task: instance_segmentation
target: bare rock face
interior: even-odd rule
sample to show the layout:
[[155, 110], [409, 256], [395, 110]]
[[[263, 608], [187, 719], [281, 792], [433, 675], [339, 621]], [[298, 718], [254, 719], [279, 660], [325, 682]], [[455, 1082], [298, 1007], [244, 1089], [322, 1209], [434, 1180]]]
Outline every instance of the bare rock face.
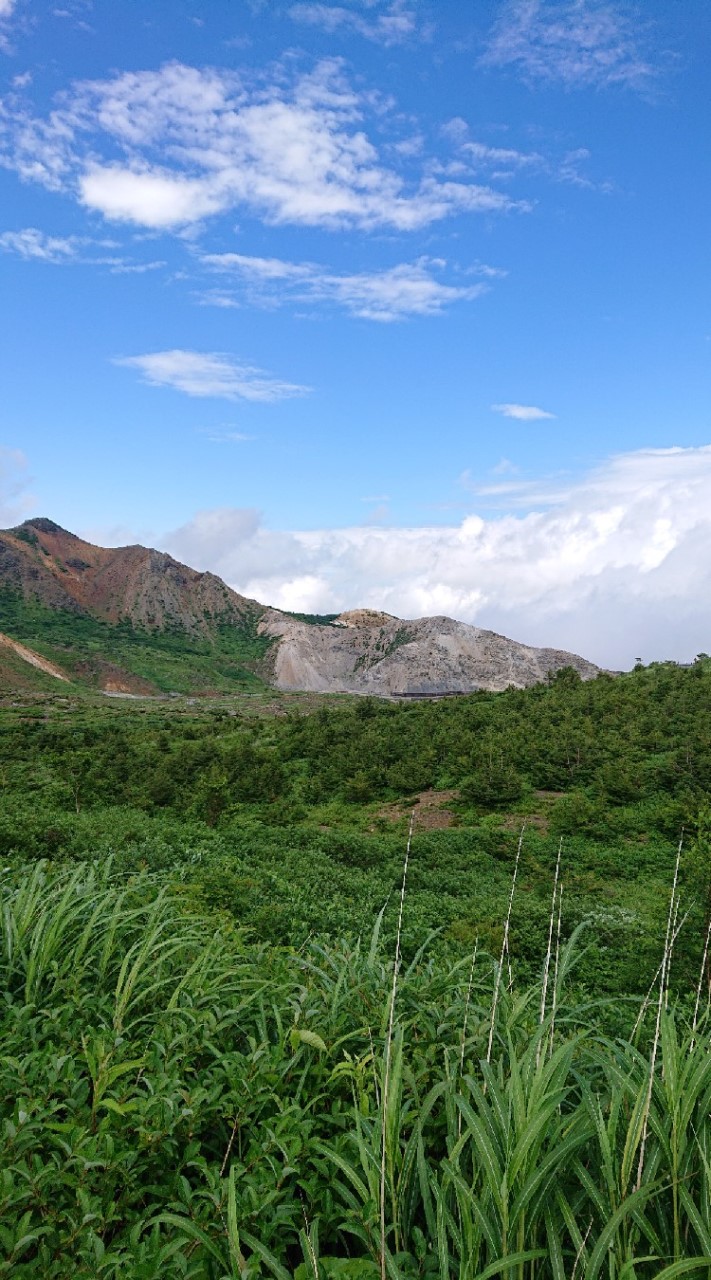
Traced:
[[580, 657], [561, 650], [531, 648], [486, 630], [443, 617], [406, 621], [370, 610], [357, 610], [344, 613], [327, 625], [313, 625], [267, 609], [260, 622], [260, 632], [277, 639], [273, 660], [273, 682], [282, 690], [337, 691], [386, 696], [440, 696], [444, 694], [470, 692], [476, 689], [502, 690], [510, 686], [525, 687], [546, 679], [547, 674], [571, 665], [584, 679], [594, 677], [600, 668]]

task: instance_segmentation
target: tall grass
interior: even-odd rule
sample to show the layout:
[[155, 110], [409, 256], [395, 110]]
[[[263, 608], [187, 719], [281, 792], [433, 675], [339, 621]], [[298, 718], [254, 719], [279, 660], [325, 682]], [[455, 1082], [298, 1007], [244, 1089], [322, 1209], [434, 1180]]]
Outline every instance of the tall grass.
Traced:
[[[542, 986], [508, 988], [496, 964], [479, 949], [475, 965], [396, 956], [387, 938], [337, 944], [314, 941], [300, 952], [259, 946], [228, 926], [216, 929], [185, 911], [180, 899], [145, 874], [123, 881], [108, 868], [55, 871], [39, 866], [0, 884], [0, 1113], [0, 1277], [65, 1277], [320, 1280], [430, 1277], [440, 1280], [597, 1280], [671, 1280], [677, 1276], [711, 1277], [711, 1061], [708, 1012], [660, 1007], [658, 1039], [605, 1034], [606, 1007], [569, 995], [578, 937], [553, 945], [552, 995], [541, 1018]], [[634, 1009], [616, 1006], [611, 1023], [634, 1022]], [[489, 1053], [491, 1009], [497, 997], [497, 1032]]]

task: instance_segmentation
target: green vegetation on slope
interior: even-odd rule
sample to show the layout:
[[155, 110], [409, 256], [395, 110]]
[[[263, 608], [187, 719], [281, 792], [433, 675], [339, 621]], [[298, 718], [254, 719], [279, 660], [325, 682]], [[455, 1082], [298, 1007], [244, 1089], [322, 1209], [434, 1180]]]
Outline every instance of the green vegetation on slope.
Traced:
[[0, 591], [0, 630], [59, 664], [78, 681], [101, 687], [106, 676], [108, 662], [164, 692], [224, 692], [261, 688], [259, 672], [272, 641], [257, 634], [257, 616], [246, 617], [237, 625], [216, 620], [212, 638], [193, 637], [179, 627], [152, 630], [136, 627], [126, 620], [115, 625], [96, 619], [87, 613], [53, 609], [36, 602], [24, 600], [19, 593], [6, 588]]
[[203, 708], [183, 704], [69, 705], [60, 697], [37, 708], [6, 709], [0, 717], [0, 754], [4, 799], [0, 822], [0, 855], [9, 865], [36, 859], [90, 859], [112, 852], [126, 872], [144, 866], [179, 878], [186, 894], [204, 909], [220, 908], [269, 943], [299, 945], [312, 933], [335, 936], [368, 930], [386, 900], [385, 934], [394, 929], [400, 861], [409, 812], [416, 810], [417, 855], [413, 860], [404, 938], [408, 955], [436, 928], [436, 952], [454, 957], [464, 955], [477, 938], [495, 955], [500, 942], [518, 833], [526, 822], [522, 867], [510, 926], [521, 977], [535, 977], [546, 938], [552, 873], [559, 841], [563, 838], [563, 938], [585, 920], [592, 922], [577, 980], [593, 992], [645, 991], [658, 965], [674, 852], [683, 826], [686, 830], [681, 878], [686, 920], [677, 943], [676, 978], [682, 986], [694, 971], [710, 904], [711, 674], [701, 662], [688, 671], [664, 664], [620, 678], [581, 682], [570, 671], [535, 689], [413, 705], [358, 699], [332, 700], [306, 716], [300, 699], [275, 698], [278, 717], [247, 716], [231, 699]]

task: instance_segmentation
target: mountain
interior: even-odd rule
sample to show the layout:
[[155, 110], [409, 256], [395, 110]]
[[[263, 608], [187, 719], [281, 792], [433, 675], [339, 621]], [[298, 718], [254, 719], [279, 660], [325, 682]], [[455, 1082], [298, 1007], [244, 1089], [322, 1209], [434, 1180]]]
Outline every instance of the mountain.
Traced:
[[280, 689], [339, 690], [385, 696], [407, 696], [418, 697], [469, 692], [476, 688], [502, 690], [512, 685], [523, 688], [546, 679], [548, 673], [572, 665], [584, 679], [594, 677], [599, 669], [579, 656], [555, 649], [528, 647], [495, 633], [441, 616], [405, 621], [378, 611], [362, 609], [344, 613], [322, 625], [314, 626], [274, 610], [265, 611], [260, 624], [261, 632], [279, 639], [273, 659], [273, 681]]
[[106, 692], [147, 694], [171, 691], [210, 694], [257, 687], [264, 681], [283, 690], [367, 693], [382, 696], [429, 696], [533, 684], [565, 666], [573, 666], [584, 679], [596, 675], [598, 668], [581, 657], [560, 650], [531, 648], [485, 630], [443, 617], [406, 621], [366, 608], [324, 617], [286, 614], [239, 595], [214, 574], [195, 571], [164, 553], [137, 545], [107, 550], [84, 541], [47, 518], [37, 518], [0, 533], [0, 630], [12, 649], [12, 671], [19, 660], [42, 666], [47, 675], [63, 676]]
[[262, 612], [262, 606], [235, 593], [215, 574], [194, 571], [166, 554], [138, 545], [109, 549], [90, 544], [46, 518], [37, 518], [0, 534], [0, 584], [18, 589], [26, 600], [34, 600], [55, 609], [89, 613], [113, 624], [129, 621], [135, 626], [163, 630], [174, 626], [190, 635], [205, 636], [222, 623], [240, 626], [241, 622]]

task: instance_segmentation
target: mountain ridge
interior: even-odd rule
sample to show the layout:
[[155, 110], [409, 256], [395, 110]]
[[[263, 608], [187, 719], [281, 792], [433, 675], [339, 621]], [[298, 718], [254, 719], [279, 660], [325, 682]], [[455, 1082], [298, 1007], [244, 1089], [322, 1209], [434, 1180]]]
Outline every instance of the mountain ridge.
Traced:
[[592, 678], [600, 669], [578, 655], [552, 648], [533, 648], [490, 631], [443, 616], [404, 620], [378, 610], [359, 608], [323, 617], [285, 613], [239, 594], [212, 572], [195, 570], [164, 552], [134, 544], [117, 548], [101, 548], [78, 537], [46, 517], [35, 517], [0, 533], [0, 631], [78, 680], [110, 692], [223, 692], [257, 679], [284, 691], [340, 692], [392, 697], [421, 697], [528, 686], [565, 667], [573, 667], [583, 679]]

